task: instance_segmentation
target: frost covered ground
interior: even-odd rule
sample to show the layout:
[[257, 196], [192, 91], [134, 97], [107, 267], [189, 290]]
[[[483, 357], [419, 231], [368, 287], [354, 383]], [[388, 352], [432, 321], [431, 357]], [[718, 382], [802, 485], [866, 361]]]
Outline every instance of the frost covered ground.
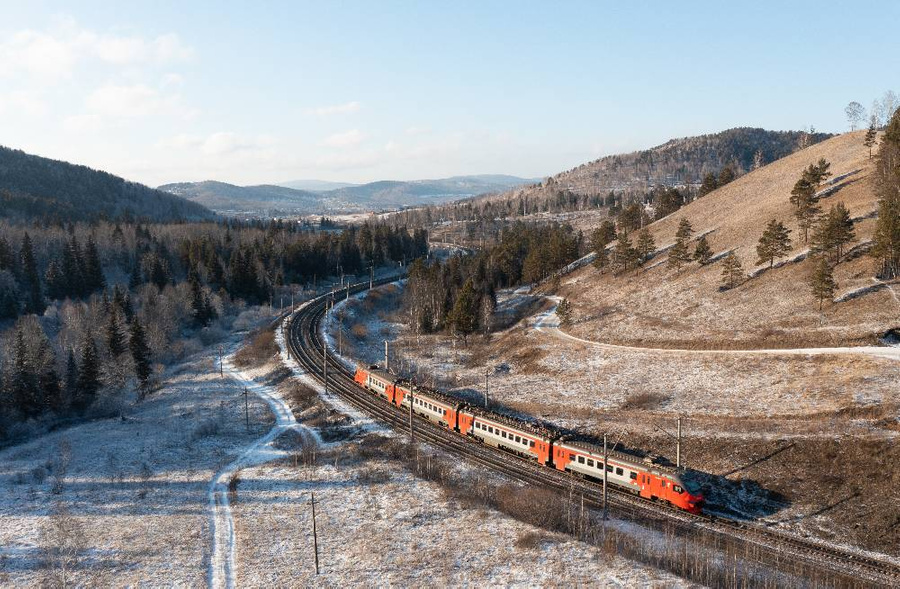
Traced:
[[468, 347], [444, 335], [412, 336], [399, 324], [400, 293], [386, 289], [372, 301], [349, 302], [343, 310], [345, 331], [366, 334], [343, 340], [347, 353], [368, 362], [382, 362], [383, 338], [392, 340], [392, 366], [481, 405], [487, 370], [492, 405], [597, 434], [608, 433], [627, 446], [675, 459], [674, 444], [664, 429], [674, 433], [675, 417], [683, 417], [684, 433], [682, 455], [690, 465], [714, 476], [715, 484], [708, 491], [717, 511], [734, 517], [765, 520], [771, 524], [821, 538], [900, 555], [900, 492], [889, 484], [887, 491], [877, 483], [881, 472], [895, 472], [900, 456], [900, 386], [900, 349], [874, 348], [871, 355], [813, 350], [803, 351], [701, 352], [693, 350], [640, 350], [581, 341], [557, 330], [551, 303], [537, 308], [526, 292], [501, 292], [501, 310], [521, 310], [522, 322], [487, 339], [472, 337]]
[[[220, 377], [214, 351], [207, 351], [168, 371], [163, 388], [119, 418], [89, 422], [0, 451], [0, 586], [40, 586], [60, 583], [60, 569], [46, 566], [47, 547], [64, 545], [78, 554], [66, 580], [70, 584], [86, 586], [244, 586], [422, 584], [437, 582], [449, 584], [652, 586], [687, 586], [676, 577], [607, 553], [566, 536], [548, 533], [498, 513], [453, 500], [438, 484], [419, 479], [389, 459], [340, 460], [345, 448], [352, 449], [360, 435], [387, 431], [366, 420], [351, 422], [338, 411], [345, 408], [337, 398], [286, 413], [285, 390], [311, 380], [303, 374], [286, 375], [276, 356], [268, 367], [244, 371], [225, 363], [225, 378]], [[322, 575], [315, 579], [311, 565], [309, 493], [316, 492]], [[309, 426], [345, 424], [349, 437], [333, 434], [324, 443]], [[247, 387], [250, 429], [246, 430], [243, 389]], [[310, 449], [320, 460], [303, 459]]]
[[[83, 563], [74, 569], [70, 582], [79, 585], [206, 585], [210, 551], [208, 489], [215, 472], [243, 452], [245, 446], [268, 429], [274, 418], [266, 405], [253, 395], [249, 398], [250, 432], [245, 427], [244, 400], [239, 386], [232, 379], [221, 379], [212, 353], [200, 355], [168, 372], [163, 388], [119, 418], [94, 421], [42, 436], [35, 440], [0, 451], [0, 585], [35, 586], [58, 581], [58, 571], [43, 568], [45, 547], [80, 540], [84, 551]], [[55, 522], [58, 528], [73, 530], [66, 538], [51, 534]], [[67, 513], [53, 514], [59, 504]]]

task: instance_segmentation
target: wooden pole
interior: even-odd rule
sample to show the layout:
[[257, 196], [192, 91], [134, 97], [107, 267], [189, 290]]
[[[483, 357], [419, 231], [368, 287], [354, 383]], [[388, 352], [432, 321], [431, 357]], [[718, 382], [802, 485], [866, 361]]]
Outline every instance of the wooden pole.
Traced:
[[312, 514], [313, 532], [314, 548], [315, 570], [315, 574], [319, 576], [319, 558], [317, 536], [316, 514], [315, 509], [315, 500], [314, 491], [311, 494], [311, 504]]
[[485, 376], [485, 383], [484, 404], [485, 408], [488, 408], [489, 400], [489, 369], [486, 369]]
[[224, 348], [221, 344], [218, 348], [219, 353], [220, 367], [220, 377], [224, 378], [223, 368], [223, 364]]
[[249, 429], [250, 431], [249, 424], [249, 412], [248, 395], [248, 391], [247, 387], [244, 387], [245, 407], [245, 414], [246, 428], [249, 433]]
[[327, 343], [323, 340], [323, 371], [324, 391], [326, 395], [328, 391], [327, 384], [328, 386], [327, 375]]
[[385, 372], [389, 372], [389, 345], [387, 340], [385, 340], [384, 343], [384, 362]]
[[681, 417], [677, 417], [677, 426], [676, 449], [676, 467], [680, 468], [681, 466]]
[[414, 400], [413, 389], [414, 388], [410, 387], [409, 402], [409, 421], [410, 443], [414, 445], [414, 437], [413, 414], [413, 408]]
[[603, 499], [602, 503], [603, 509], [603, 520], [606, 521], [608, 516], [607, 503], [607, 484], [608, 460], [607, 437], [604, 433], [603, 440]]

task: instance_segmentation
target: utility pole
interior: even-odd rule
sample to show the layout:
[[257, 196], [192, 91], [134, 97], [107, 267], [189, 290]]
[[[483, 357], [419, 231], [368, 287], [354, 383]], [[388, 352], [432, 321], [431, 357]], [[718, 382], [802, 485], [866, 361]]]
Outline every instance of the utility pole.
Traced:
[[291, 291], [291, 308], [293, 311], [294, 307], [294, 289], [292, 284]]
[[350, 288], [350, 281], [348, 280], [346, 287], [346, 294], [345, 301], [348, 300], [349, 300]]
[[327, 396], [328, 389], [327, 386], [328, 385], [327, 376], [327, 345], [326, 341], [323, 341], [323, 371], [324, 391]]
[[603, 521], [607, 521], [607, 486], [608, 458], [607, 439], [607, 435], [604, 433], [603, 440], [603, 499], [602, 503], [603, 509]]
[[313, 532], [314, 548], [315, 570], [315, 574], [319, 576], [319, 557], [318, 553], [317, 530], [315, 510], [315, 499], [314, 492], [311, 492], [311, 502], [312, 516]]
[[373, 263], [370, 267], [370, 284], [369, 288], [372, 289], [374, 284], [374, 265]]
[[413, 407], [414, 401], [413, 388], [411, 385], [410, 389], [409, 400], [409, 424], [410, 440], [410, 444], [413, 445], [414, 443], [414, 437], [413, 414]]
[[221, 345], [219, 345], [218, 348], [220, 364], [220, 377], [224, 377], [223, 367], [223, 363], [224, 347]]
[[681, 467], [681, 460], [680, 456], [681, 452], [680, 450], [681, 442], [681, 417], [677, 417], [677, 426], [676, 449], [676, 467], [679, 468]]
[[339, 355], [342, 355], [342, 329], [339, 323], [338, 330], [338, 340], [339, 345], [338, 348]]
[[486, 368], [485, 375], [485, 383], [484, 402], [484, 406], [487, 410], [489, 402], [489, 369]]
[[243, 394], [245, 398], [245, 416], [246, 428], [249, 433], [249, 429], [250, 431], [249, 424], [249, 414], [248, 395], [248, 391], [247, 387], [244, 387]]
[[389, 372], [389, 345], [387, 340], [385, 340], [384, 343], [384, 358], [385, 372]]

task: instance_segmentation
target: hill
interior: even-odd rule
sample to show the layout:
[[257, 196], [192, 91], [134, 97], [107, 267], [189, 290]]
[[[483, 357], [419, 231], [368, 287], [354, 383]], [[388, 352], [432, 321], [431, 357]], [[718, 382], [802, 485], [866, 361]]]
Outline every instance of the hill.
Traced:
[[724, 167], [730, 167], [737, 177], [753, 169], [784, 157], [804, 147], [827, 139], [830, 134], [793, 131], [771, 131], [755, 128], [735, 128], [713, 134], [674, 139], [646, 150], [607, 156], [557, 174], [533, 185], [465, 201], [463, 208], [447, 215], [456, 218], [467, 218], [507, 216], [526, 216], [538, 213], [605, 209], [646, 195], [657, 187], [675, 187], [687, 193], [696, 192], [706, 174], [718, 174]]
[[330, 200], [314, 192], [299, 190], [273, 185], [240, 186], [214, 181], [174, 183], [160, 186], [159, 190], [179, 196], [226, 215], [258, 215], [276, 216], [294, 214], [307, 214], [320, 212]]
[[357, 184], [341, 182], [336, 182], [311, 179], [295, 180], [276, 184], [283, 187], [314, 192], [321, 192], [343, 188], [357, 186]]
[[[873, 162], [863, 144], [863, 132], [838, 136], [807, 148], [750, 173], [682, 208], [676, 213], [649, 225], [658, 249], [656, 256], [641, 269], [620, 274], [586, 267], [565, 280], [560, 293], [570, 299], [575, 310], [571, 333], [591, 340], [647, 346], [706, 348], [780, 347], [872, 343], [889, 329], [898, 327], [896, 294], [884, 285], [869, 292], [868, 287], [875, 287], [873, 261], [864, 254], [875, 228], [876, 197], [872, 183]], [[789, 197], [793, 186], [804, 168], [823, 157], [831, 163], [832, 183], [819, 205], [826, 211], [837, 202], [844, 202], [853, 218], [856, 241], [848, 247], [856, 250], [836, 267], [837, 296], [820, 313], [807, 284], [812, 262], [806, 259], [809, 249], [797, 227]], [[749, 278], [737, 288], [720, 292], [721, 261], [702, 266], [694, 262], [679, 270], [668, 269], [666, 251], [682, 218], [690, 220], [696, 235], [705, 234], [716, 257], [734, 250]], [[784, 259], [793, 261], [771, 270], [756, 265], [756, 244], [768, 220], [781, 219], [792, 231], [793, 248]]]
[[206, 208], [168, 193], [126, 180], [108, 173], [83, 166], [46, 158], [0, 146], [0, 218], [81, 221], [88, 221], [104, 218], [116, 219], [128, 217], [149, 219], [155, 221], [194, 220], [213, 218], [213, 213]]
[[[206, 206], [222, 214], [264, 214], [268, 215], [303, 214], [337, 214], [401, 208], [408, 206], [440, 203], [481, 194], [501, 192], [515, 186], [527, 184], [532, 180], [502, 175], [481, 175], [477, 176], [460, 176], [443, 179], [407, 181], [380, 181], [359, 185], [346, 185], [328, 190], [301, 190], [277, 185], [240, 186], [214, 181], [166, 184], [158, 188]], [[316, 186], [316, 181], [298, 181], [297, 185]]]

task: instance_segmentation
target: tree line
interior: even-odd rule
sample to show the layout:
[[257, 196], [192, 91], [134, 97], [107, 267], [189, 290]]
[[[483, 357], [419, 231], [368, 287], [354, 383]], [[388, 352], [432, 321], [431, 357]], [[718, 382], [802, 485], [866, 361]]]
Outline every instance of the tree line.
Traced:
[[525, 224], [520, 222], [502, 232], [499, 242], [469, 256], [453, 256], [445, 262], [428, 263], [420, 258], [411, 265], [404, 294], [404, 304], [409, 324], [417, 334], [449, 330], [465, 339], [471, 334], [480, 330], [490, 332], [491, 318], [497, 303], [496, 290], [543, 281], [579, 257], [583, 237], [568, 225], [555, 224], [543, 226]]
[[400, 262], [427, 254], [427, 233], [373, 223], [324, 233], [305, 230], [288, 223], [223, 221], [219, 223], [173, 224], [143, 224], [117, 223], [24, 225], [0, 222], [0, 440], [14, 426], [33, 419], [77, 417], [97, 409], [98, 403], [108, 405], [130, 389], [145, 395], [152, 383], [153, 366], [167, 363], [222, 334], [239, 316], [287, 291], [287, 284], [309, 284], [342, 274], [367, 274], [369, 266]]

